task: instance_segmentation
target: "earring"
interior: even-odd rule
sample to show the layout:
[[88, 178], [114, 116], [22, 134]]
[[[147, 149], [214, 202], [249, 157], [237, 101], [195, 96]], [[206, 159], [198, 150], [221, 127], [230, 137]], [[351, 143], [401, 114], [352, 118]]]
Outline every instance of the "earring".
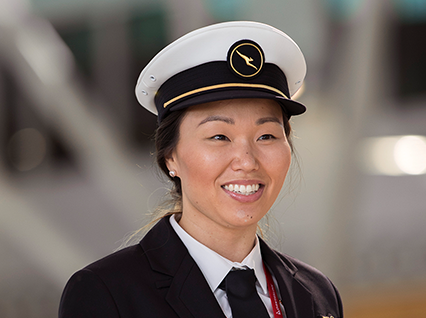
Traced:
[[176, 172], [174, 170], [170, 170], [169, 173], [170, 177], [174, 178], [176, 176]]

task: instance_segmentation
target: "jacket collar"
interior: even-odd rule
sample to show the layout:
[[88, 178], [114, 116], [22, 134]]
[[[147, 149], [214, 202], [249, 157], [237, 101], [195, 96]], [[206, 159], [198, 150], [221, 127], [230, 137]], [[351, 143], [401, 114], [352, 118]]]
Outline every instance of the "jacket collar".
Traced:
[[259, 238], [263, 260], [268, 266], [274, 275], [277, 281], [281, 297], [282, 302], [286, 312], [287, 318], [302, 318], [315, 317], [312, 294], [298, 281], [297, 276], [298, 269], [292, 262], [281, 254], [279, 255], [266, 244], [263, 240]]
[[202, 273], [175, 232], [172, 228], [169, 221], [169, 217], [166, 217], [161, 220], [151, 229], [140, 243], [148, 259], [152, 269], [157, 272], [165, 275], [162, 280], [157, 282], [157, 286], [165, 287], [169, 287], [167, 294], [165, 299], [176, 312], [179, 317], [201, 317], [212, 318], [225, 317], [216, 299]]

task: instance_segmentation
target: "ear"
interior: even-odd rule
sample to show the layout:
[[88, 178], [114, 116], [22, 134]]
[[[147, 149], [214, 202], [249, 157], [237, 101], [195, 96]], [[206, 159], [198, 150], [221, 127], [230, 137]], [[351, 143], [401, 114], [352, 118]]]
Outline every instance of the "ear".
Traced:
[[178, 176], [178, 165], [176, 159], [175, 152], [173, 151], [172, 153], [165, 158], [165, 162], [167, 167], [169, 171], [175, 171]]

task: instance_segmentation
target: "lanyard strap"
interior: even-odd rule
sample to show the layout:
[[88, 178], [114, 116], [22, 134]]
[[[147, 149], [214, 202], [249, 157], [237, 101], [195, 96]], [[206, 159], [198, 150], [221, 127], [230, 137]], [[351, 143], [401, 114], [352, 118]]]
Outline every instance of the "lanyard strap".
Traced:
[[266, 277], [267, 282], [268, 290], [270, 297], [274, 315], [274, 318], [283, 318], [283, 317], [280, 306], [280, 302], [278, 298], [275, 286], [271, 275], [264, 263], [263, 262], [263, 266]]

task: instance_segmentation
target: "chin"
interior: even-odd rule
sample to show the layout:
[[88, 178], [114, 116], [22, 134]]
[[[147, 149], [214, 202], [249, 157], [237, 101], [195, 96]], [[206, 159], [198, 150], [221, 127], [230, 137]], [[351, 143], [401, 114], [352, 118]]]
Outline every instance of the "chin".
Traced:
[[240, 227], [241, 226], [247, 226], [251, 225], [256, 224], [261, 220], [264, 215], [263, 212], [260, 216], [259, 213], [257, 213], [249, 212], [245, 210], [240, 210], [236, 212], [235, 221], [235, 223], [238, 223]]

